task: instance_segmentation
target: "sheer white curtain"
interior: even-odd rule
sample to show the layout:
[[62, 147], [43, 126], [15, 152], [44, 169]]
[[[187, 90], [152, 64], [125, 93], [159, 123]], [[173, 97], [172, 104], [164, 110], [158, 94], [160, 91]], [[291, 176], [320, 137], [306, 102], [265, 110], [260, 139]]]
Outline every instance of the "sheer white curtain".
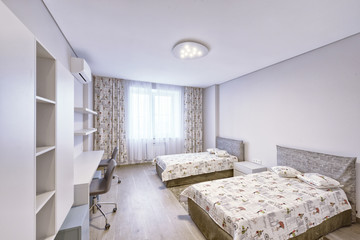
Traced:
[[183, 124], [184, 100], [184, 92], [183, 87], [158, 84], [133, 81], [126, 81], [125, 100], [126, 124], [128, 157], [129, 163], [136, 163], [151, 160], [158, 155], [181, 153], [184, 151], [184, 128]]

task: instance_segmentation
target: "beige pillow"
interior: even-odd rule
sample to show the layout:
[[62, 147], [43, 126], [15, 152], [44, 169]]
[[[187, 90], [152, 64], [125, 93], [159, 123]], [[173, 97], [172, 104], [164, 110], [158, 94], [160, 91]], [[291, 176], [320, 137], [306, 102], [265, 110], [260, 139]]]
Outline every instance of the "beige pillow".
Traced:
[[275, 166], [271, 168], [273, 172], [274, 172], [280, 176], [283, 177], [289, 178], [293, 178], [298, 177], [296, 176], [302, 173], [300, 172], [295, 169], [291, 167], [285, 166]]

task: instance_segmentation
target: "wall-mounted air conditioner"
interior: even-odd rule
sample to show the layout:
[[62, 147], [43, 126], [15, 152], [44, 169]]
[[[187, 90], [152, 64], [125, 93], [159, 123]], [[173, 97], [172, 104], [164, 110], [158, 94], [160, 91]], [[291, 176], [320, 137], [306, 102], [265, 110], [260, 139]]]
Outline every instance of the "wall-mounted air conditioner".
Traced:
[[90, 68], [84, 59], [72, 57], [71, 60], [71, 71], [72, 73], [79, 82], [83, 84], [88, 84], [92, 79], [91, 70]]

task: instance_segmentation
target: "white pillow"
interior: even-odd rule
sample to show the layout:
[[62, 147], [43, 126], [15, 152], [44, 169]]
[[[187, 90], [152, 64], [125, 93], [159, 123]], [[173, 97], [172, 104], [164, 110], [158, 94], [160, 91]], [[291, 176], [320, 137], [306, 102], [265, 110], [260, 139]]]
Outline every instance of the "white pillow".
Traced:
[[304, 173], [306, 174], [301, 174], [297, 176], [299, 179], [312, 186], [320, 189], [327, 188], [334, 188], [343, 187], [338, 181], [324, 175], [317, 173]]
[[208, 148], [207, 151], [208, 152], [211, 154], [215, 154], [219, 149], [215, 148]]
[[226, 152], [228, 151], [223, 150], [219, 150], [217, 151], [216, 151], [215, 155], [218, 157], [227, 157], [230, 155]]
[[273, 172], [274, 172], [280, 176], [283, 177], [289, 178], [293, 178], [298, 177], [296, 176], [302, 173], [292, 167], [284, 166], [275, 166], [271, 168]]

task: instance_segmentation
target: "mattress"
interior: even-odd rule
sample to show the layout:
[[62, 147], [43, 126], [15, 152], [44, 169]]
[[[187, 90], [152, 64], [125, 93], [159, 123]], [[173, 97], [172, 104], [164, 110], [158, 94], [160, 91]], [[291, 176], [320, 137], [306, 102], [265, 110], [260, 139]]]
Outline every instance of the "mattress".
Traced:
[[161, 174], [162, 181], [167, 181], [175, 179], [181, 178], [208, 173], [233, 169], [233, 163], [239, 160], [237, 157], [231, 155], [227, 157], [218, 157], [205, 151], [200, 153], [194, 153], [178, 154], [159, 156], [155, 159], [157, 164], [163, 171]]
[[350, 210], [351, 207], [343, 190], [339, 188], [330, 190], [326, 189], [317, 189], [310, 186], [295, 178], [281, 178], [277, 174], [270, 172], [261, 173], [201, 183], [193, 185], [185, 189], [181, 195], [182, 202], [189, 198], [202, 208], [212, 219], [216, 224], [234, 239], [286, 239], [298, 236], [312, 228], [343, 212]]

